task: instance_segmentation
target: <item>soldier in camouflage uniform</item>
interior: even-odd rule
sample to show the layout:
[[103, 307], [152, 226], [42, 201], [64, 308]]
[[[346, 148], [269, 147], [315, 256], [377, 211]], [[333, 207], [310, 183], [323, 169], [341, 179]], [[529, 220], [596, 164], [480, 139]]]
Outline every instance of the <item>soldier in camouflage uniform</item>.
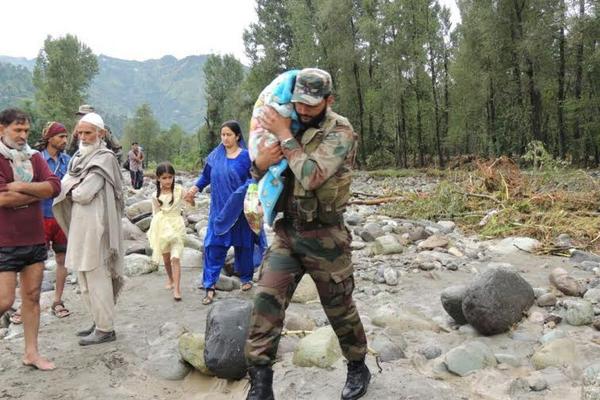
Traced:
[[290, 120], [281, 116], [271, 108], [266, 107], [260, 122], [263, 127], [278, 136], [280, 143], [269, 147], [259, 146], [259, 154], [253, 164], [251, 172], [255, 178], [260, 178], [268, 167], [285, 157], [290, 165], [285, 175], [284, 192], [280, 198], [277, 209], [284, 212], [284, 217], [274, 223], [275, 239], [263, 259], [246, 348], [246, 356], [250, 367], [251, 387], [248, 400], [273, 400], [271, 365], [275, 359], [287, 307], [296, 288], [304, 273], [309, 273], [316, 285], [324, 310], [339, 340], [342, 351], [348, 362], [348, 376], [341, 398], [345, 400], [361, 398], [366, 392], [371, 375], [364, 361], [367, 350], [366, 335], [352, 297], [354, 287], [353, 270], [351, 259], [351, 234], [344, 224], [343, 215], [349, 198], [352, 169], [356, 154], [357, 136], [348, 120], [332, 111], [331, 80], [329, 73], [311, 67], [298, 73], [292, 99], [303, 128], [294, 136], [290, 131]]

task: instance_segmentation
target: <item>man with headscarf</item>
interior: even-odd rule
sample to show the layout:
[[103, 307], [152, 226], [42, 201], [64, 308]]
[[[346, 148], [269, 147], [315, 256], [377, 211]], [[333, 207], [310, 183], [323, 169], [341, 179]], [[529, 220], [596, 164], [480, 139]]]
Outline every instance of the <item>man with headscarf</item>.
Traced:
[[18, 272], [22, 301], [22, 317], [24, 325], [25, 353], [22, 360], [23, 364], [43, 370], [54, 370], [54, 364], [40, 356], [38, 349], [38, 336], [40, 312], [39, 300], [45, 260], [48, 256], [45, 242], [41, 200], [57, 195], [60, 190], [60, 181], [50, 170], [40, 154], [29, 147], [27, 143], [30, 126], [30, 117], [19, 109], [6, 109], [0, 113], [0, 306], [0, 316], [8, 310], [14, 303]]
[[107, 149], [102, 139], [104, 132], [104, 124], [102, 119], [97, 113], [88, 113], [77, 123], [76, 132], [80, 140], [79, 150], [74, 155], [69, 166], [68, 172], [62, 180], [62, 191], [55, 200], [53, 210], [56, 219], [67, 235], [69, 245], [67, 249], [65, 261], [67, 268], [77, 271], [82, 297], [93, 318], [92, 328], [77, 332], [82, 337], [78, 343], [83, 346], [97, 344], [117, 340], [114, 328], [114, 309], [118, 295], [123, 285], [123, 256], [121, 220], [124, 206], [122, 194], [122, 184], [119, 166], [112, 152]]
[[[122, 155], [122, 147], [117, 139], [108, 126], [105, 124], [104, 128], [105, 132], [103, 139], [108, 149], [112, 150], [116, 157], [119, 163]], [[67, 153], [72, 156], [79, 148], [79, 139], [75, 130], [72, 135], [71, 140], [67, 148]], [[91, 105], [85, 104], [79, 107], [75, 115], [78, 121], [86, 114], [95, 112], [95, 108]]]

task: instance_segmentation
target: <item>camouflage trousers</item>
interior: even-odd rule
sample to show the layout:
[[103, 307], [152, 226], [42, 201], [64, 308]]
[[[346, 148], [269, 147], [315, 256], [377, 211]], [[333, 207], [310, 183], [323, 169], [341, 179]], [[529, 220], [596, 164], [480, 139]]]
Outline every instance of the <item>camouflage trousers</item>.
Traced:
[[351, 259], [351, 234], [343, 224], [319, 229], [302, 231], [295, 229], [288, 221], [278, 220], [274, 227], [276, 235], [263, 260], [251, 319], [248, 339], [246, 345], [246, 357], [249, 365], [271, 365], [275, 359], [285, 317], [285, 311], [299, 282], [305, 273], [309, 273], [316, 285], [321, 303], [333, 329], [337, 335], [344, 357], [351, 361], [364, 359], [367, 351], [367, 341], [363, 326], [352, 297], [354, 286], [353, 269]]

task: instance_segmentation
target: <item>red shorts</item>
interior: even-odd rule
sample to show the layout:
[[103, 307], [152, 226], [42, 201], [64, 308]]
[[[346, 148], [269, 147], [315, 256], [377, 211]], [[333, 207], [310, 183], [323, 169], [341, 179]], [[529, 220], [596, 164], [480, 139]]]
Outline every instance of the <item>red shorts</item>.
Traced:
[[67, 239], [64, 233], [58, 224], [55, 218], [44, 218], [44, 226], [46, 242], [49, 249], [50, 245], [55, 253], [65, 253], [67, 246]]

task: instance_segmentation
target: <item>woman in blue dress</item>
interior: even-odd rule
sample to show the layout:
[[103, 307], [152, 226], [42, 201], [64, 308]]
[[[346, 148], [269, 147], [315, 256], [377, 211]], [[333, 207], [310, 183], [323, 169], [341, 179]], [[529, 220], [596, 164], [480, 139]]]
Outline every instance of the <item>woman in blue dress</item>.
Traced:
[[243, 202], [250, 179], [251, 161], [242, 134], [241, 127], [237, 121], [226, 121], [221, 127], [221, 142], [208, 156], [206, 165], [195, 184], [187, 193], [186, 200], [193, 204], [195, 194], [201, 192], [206, 186], [211, 185], [211, 198], [208, 225], [204, 243], [203, 287], [207, 291], [202, 303], [206, 305], [212, 303], [215, 295], [215, 288], [229, 248], [233, 245], [235, 254], [235, 271], [240, 275], [243, 291], [251, 289], [254, 269], [260, 264], [266, 244], [264, 232], [257, 235], [250, 229], [243, 212]]

